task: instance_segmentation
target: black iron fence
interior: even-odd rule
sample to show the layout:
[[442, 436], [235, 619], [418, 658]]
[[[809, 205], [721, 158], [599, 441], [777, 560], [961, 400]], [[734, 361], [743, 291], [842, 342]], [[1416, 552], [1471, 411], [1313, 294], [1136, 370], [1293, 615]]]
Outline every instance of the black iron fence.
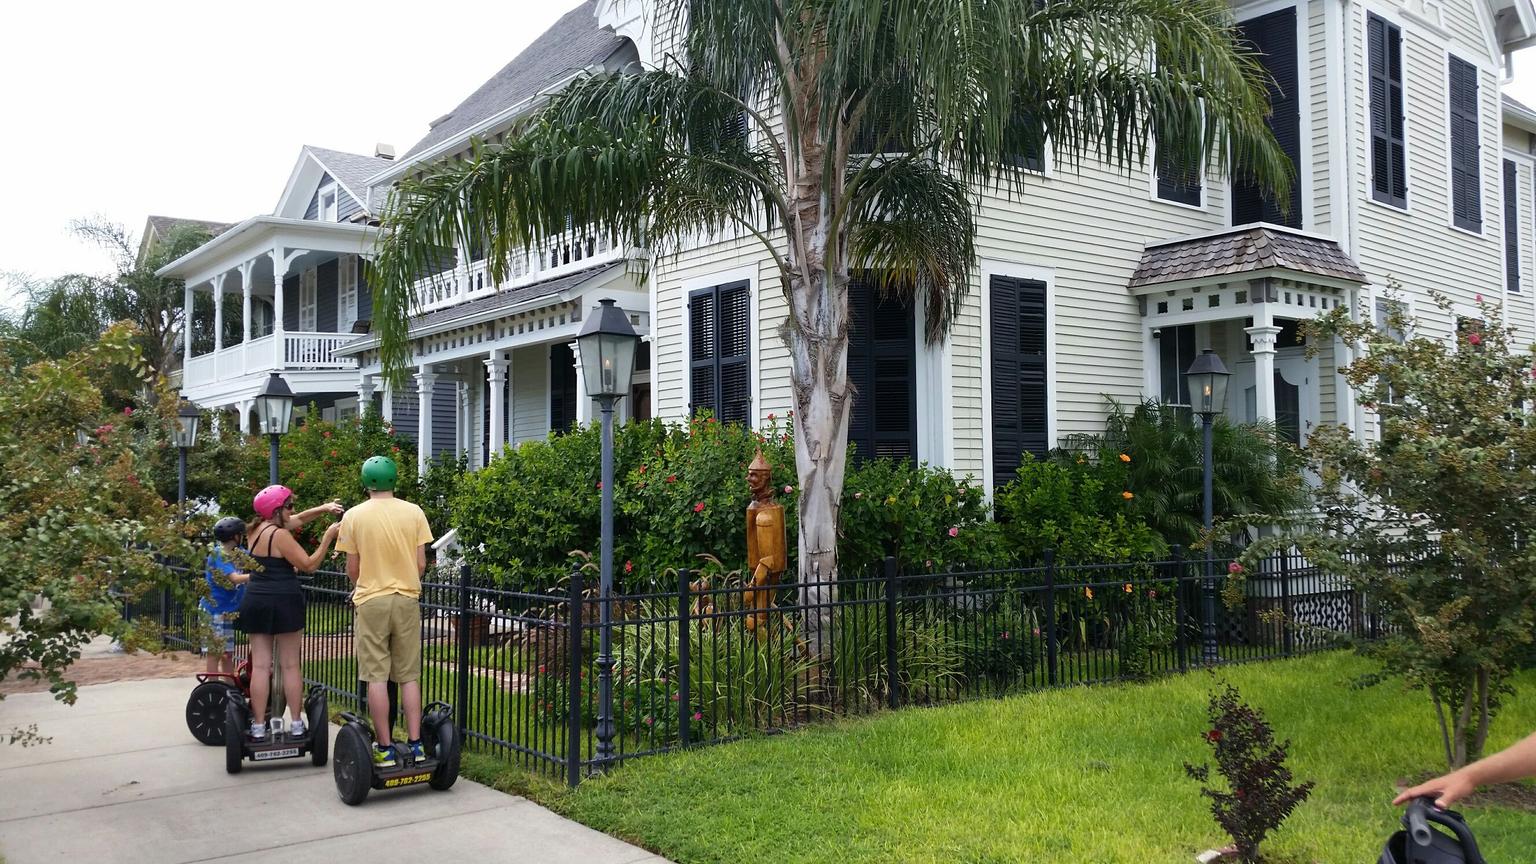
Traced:
[[[1230, 578], [1223, 559], [1207, 584], [1201, 559], [948, 573], [903, 573], [889, 559], [879, 571], [828, 582], [754, 586], [731, 576], [671, 571], [648, 591], [615, 595], [612, 603], [612, 755], [600, 758], [599, 602], [594, 580], [577, 571], [552, 594], [514, 592], [481, 583], [466, 566], [450, 581], [427, 581], [422, 596], [423, 698], [454, 704], [467, 744], [574, 783], [593, 770], [668, 750], [785, 729], [832, 717], [1068, 685], [1139, 679], [1199, 667], [1210, 649], [1224, 662], [1262, 660], [1310, 652], [1373, 636], [1379, 625], [1367, 602], [1340, 579], [1321, 572], [1294, 554], [1273, 556], [1257, 571]], [[307, 626], [303, 641], [304, 678], [328, 688], [333, 706], [362, 710], [351, 639], [353, 611], [345, 575], [322, 571], [306, 583]], [[196, 648], [196, 614], [170, 607], [131, 611], [161, 616], [173, 646]], [[1203, 619], [1207, 591], [1225, 595], [1215, 605], [1213, 647]]]

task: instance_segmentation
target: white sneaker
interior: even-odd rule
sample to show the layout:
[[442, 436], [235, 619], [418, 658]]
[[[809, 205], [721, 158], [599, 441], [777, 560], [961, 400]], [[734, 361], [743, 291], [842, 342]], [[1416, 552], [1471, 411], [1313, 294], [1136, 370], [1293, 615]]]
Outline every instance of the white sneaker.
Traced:
[[263, 723], [253, 721], [250, 728], [250, 737], [255, 740], [265, 740], [267, 733], [267, 725]]
[[288, 736], [296, 738], [301, 738], [305, 736], [307, 729], [303, 716], [290, 721], [288, 725]]

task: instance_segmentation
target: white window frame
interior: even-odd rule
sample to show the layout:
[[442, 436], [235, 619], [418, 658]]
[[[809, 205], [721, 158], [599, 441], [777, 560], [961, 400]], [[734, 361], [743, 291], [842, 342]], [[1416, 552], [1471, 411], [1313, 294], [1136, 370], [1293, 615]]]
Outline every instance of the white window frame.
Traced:
[[317, 275], [314, 268], [304, 270], [301, 276], [299, 291], [299, 309], [298, 330], [304, 332], [317, 332], [318, 302]]
[[320, 187], [318, 193], [318, 212], [317, 217], [319, 221], [332, 222], [338, 222], [339, 202], [339, 188], [337, 184], [331, 183]]
[[357, 258], [353, 255], [339, 255], [337, 296], [338, 312], [338, 322], [337, 333], [350, 333], [358, 318], [359, 306], [359, 292], [357, 282]]

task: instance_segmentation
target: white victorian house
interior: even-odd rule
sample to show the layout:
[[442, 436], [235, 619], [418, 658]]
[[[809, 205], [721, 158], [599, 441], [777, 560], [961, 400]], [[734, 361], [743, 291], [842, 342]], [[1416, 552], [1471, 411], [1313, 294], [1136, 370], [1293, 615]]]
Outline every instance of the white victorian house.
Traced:
[[[1269, 419], [1299, 444], [1322, 423], [1344, 423], [1367, 436], [1374, 426], [1338, 373], [1351, 349], [1334, 343], [1308, 359], [1297, 325], [1335, 308], [1382, 315], [1392, 282], [1429, 332], [1448, 338], [1476, 312], [1478, 294], [1502, 305], [1509, 322], [1536, 338], [1536, 112], [1500, 97], [1512, 52], [1536, 40], [1536, 9], [1530, 0], [1233, 0], [1234, 14], [1273, 79], [1271, 128], [1297, 170], [1287, 207], [1204, 170], [1157, 159], [1128, 169], [1093, 163], [1058, 172], [1049, 152], [1024, 154], [1039, 174], [1020, 198], [986, 197], [978, 221], [976, 282], [947, 341], [925, 342], [922, 305], [881, 301], [867, 285], [853, 285], [850, 365], [858, 388], [850, 437], [861, 456], [923, 460], [991, 485], [1009, 478], [1024, 452], [1043, 453], [1067, 435], [1101, 430], [1107, 400], [1184, 402], [1183, 372], [1202, 349], [1215, 349], [1236, 375], [1228, 412], [1238, 420]], [[476, 138], [494, 143], [547, 94], [585, 73], [657, 63], [678, 41], [678, 23], [659, 19], [652, 0], [587, 0], [572, 10], [448, 114], [400, 159], [369, 158], [306, 147], [274, 214], [250, 219], [161, 271], [242, 307], [242, 337], [186, 361], [185, 392], [202, 406], [244, 409], [267, 373], [280, 370], [300, 397], [339, 415], [373, 403], [420, 444], [421, 458], [451, 451], [481, 466], [503, 448], [589, 419], [572, 342], [581, 322], [603, 296], [616, 299], [647, 338], [634, 392], [621, 411], [678, 420], [706, 407], [724, 419], [758, 424], [790, 410], [787, 352], [778, 334], [786, 309], [771, 257], [749, 236], [721, 235], [636, 269], [638, 250], [612, 249], [580, 229], [521, 260], [506, 285], [489, 284], [479, 249], [457, 249], [443, 271], [418, 283], [410, 331], [415, 376], [411, 393], [382, 393], [366, 275], [376, 216], [393, 181], [434, 162], [463, 156]], [[1444, 317], [1427, 301], [1432, 288], [1450, 295], [1456, 310]]]

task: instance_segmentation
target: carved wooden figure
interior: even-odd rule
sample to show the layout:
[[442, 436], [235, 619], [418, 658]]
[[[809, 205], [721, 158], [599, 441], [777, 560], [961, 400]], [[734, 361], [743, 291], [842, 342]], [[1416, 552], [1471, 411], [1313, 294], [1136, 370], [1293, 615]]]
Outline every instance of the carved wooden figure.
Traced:
[[747, 611], [746, 626], [761, 637], [767, 633], [766, 627], [774, 601], [775, 590], [787, 565], [787, 544], [786, 525], [783, 506], [776, 501], [771, 476], [771, 467], [759, 450], [748, 469], [748, 480], [753, 499], [747, 507], [746, 526], [748, 553], [747, 564], [751, 588], [744, 592], [744, 600]]

